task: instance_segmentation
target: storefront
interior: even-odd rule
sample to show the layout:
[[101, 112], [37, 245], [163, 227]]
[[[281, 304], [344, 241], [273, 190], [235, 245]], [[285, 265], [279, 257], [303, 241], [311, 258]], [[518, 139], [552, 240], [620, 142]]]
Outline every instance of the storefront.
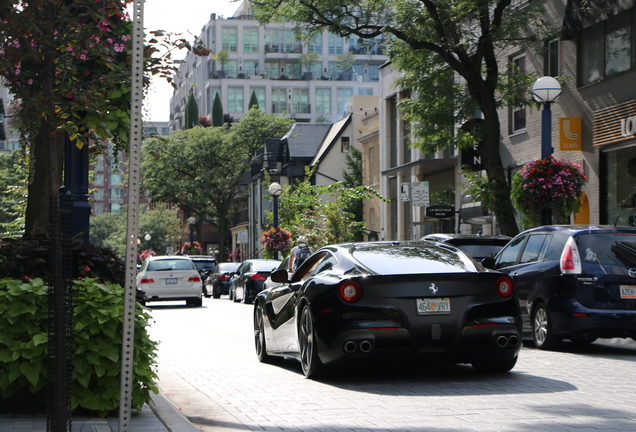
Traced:
[[636, 226], [636, 100], [600, 110], [594, 113], [594, 145], [601, 148], [601, 173], [600, 184], [601, 208], [600, 218], [602, 224]]

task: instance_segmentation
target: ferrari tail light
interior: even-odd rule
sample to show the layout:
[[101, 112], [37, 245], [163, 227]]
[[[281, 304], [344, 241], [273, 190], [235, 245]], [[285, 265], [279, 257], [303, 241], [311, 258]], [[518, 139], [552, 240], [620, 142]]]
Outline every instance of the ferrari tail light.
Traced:
[[581, 274], [582, 270], [581, 261], [577, 245], [573, 237], [570, 237], [567, 242], [563, 250], [560, 261], [560, 269], [563, 274]]
[[148, 284], [155, 283], [154, 279], [150, 278], [142, 278], [140, 281], [141, 284]]
[[357, 301], [362, 295], [362, 289], [360, 285], [355, 282], [351, 281], [346, 281], [339, 286], [338, 293], [339, 297], [344, 301], [349, 303]]
[[508, 298], [513, 294], [514, 290], [514, 283], [510, 277], [505, 276], [497, 279], [496, 284], [496, 290], [498, 295], [504, 298]]
[[191, 276], [193, 277], [189, 277], [188, 282], [201, 282], [201, 278], [198, 276]]
[[250, 279], [256, 281], [265, 281], [267, 278], [263, 276], [259, 273], [255, 273], [254, 275], [250, 276]]
[[220, 281], [228, 281], [230, 278], [228, 274], [222, 274], [219, 278]]

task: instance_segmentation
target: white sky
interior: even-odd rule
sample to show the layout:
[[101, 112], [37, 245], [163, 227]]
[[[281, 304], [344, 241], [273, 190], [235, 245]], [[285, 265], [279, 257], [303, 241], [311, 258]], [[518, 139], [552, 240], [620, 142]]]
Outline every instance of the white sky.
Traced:
[[[183, 37], [191, 41], [195, 36], [199, 36], [204, 25], [209, 21], [211, 12], [226, 18], [232, 16], [242, 3], [230, 0], [145, 0], [144, 7], [144, 28], [149, 31], [156, 30], [162, 30], [173, 33], [182, 33]], [[144, 121], [169, 121], [169, 104], [173, 89], [166, 80], [156, 77], [151, 83], [148, 99], [144, 100]], [[187, 50], [182, 50], [172, 54], [176, 59], [184, 58]]]

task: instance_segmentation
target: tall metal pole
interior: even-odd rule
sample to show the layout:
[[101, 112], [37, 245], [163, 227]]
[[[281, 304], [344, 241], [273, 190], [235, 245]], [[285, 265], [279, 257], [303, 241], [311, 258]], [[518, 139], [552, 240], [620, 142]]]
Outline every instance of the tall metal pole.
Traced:
[[126, 254], [125, 258], [126, 266], [122, 339], [119, 421], [119, 432], [129, 432], [131, 427], [131, 409], [133, 388], [136, 384], [133, 378], [133, 364], [136, 296], [136, 274], [137, 252], [138, 218], [139, 206], [141, 147], [143, 136], [142, 107], [143, 93], [143, 73], [144, 69], [143, 44], [144, 35], [143, 30], [143, 0], [134, 0], [132, 14], [133, 25], [132, 46], [131, 109], [129, 151], [128, 213], [127, 217]]
[[[541, 157], [543, 159], [550, 157], [553, 153], [552, 142], [552, 123], [551, 102], [544, 102], [543, 104], [544, 108], [542, 112], [542, 134]], [[550, 208], [544, 208], [541, 212], [541, 225], [552, 225], [552, 213]]]

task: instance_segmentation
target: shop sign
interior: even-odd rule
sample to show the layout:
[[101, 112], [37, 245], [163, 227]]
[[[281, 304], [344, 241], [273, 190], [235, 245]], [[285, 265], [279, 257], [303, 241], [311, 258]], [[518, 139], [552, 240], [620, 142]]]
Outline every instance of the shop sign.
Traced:
[[441, 218], [452, 218], [455, 214], [455, 210], [454, 206], [442, 205], [437, 205], [433, 206], [428, 206], [426, 209], [426, 217]]
[[582, 133], [581, 118], [559, 118], [560, 130], [560, 151], [578, 151], [582, 150]]
[[636, 134], [636, 116], [631, 116], [620, 120], [621, 136], [624, 137], [630, 137]]

